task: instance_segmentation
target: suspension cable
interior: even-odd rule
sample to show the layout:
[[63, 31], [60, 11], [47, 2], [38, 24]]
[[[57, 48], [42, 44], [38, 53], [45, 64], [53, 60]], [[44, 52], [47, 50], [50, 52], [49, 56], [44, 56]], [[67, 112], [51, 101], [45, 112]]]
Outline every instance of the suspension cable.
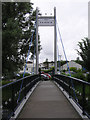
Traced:
[[34, 64], [35, 52], [35, 44], [36, 38], [34, 41], [34, 51], [33, 62], [33, 74], [34, 72]]
[[[31, 49], [32, 41], [33, 40], [34, 30], [31, 37], [31, 41], [30, 41], [29, 50], [28, 50], [27, 59], [26, 59], [26, 63], [24, 68], [23, 78], [24, 78], [25, 75], [25, 72], [26, 72], [27, 62], [28, 61], [29, 55], [30, 54], [30, 49]], [[20, 90], [19, 90], [19, 95], [17, 100], [17, 104], [19, 102], [21, 91], [23, 85], [23, 79], [21, 83]], [[35, 23], [34, 28], [35, 28], [36, 23]], [[35, 30], [36, 31], [36, 30]], [[36, 33], [36, 32], [35, 32]]]
[[[62, 46], [64, 54], [66, 60], [67, 66], [69, 72], [70, 78], [71, 76], [71, 74], [69, 66], [67, 59], [66, 52], [65, 54], [65, 49], [63, 43], [60, 31], [60, 29], [59, 29], [57, 21], [56, 20], [57, 27], [59, 34], [60, 39]], [[73, 92], [75, 96], [76, 101], [78, 101], [78, 99], [76, 95], [74, 85], [72, 79], [71, 79], [71, 83], [73, 88]]]
[[59, 70], [59, 74], [60, 72], [60, 62], [61, 62], [59, 58], [59, 47], [57, 45], [58, 51], [58, 58]]

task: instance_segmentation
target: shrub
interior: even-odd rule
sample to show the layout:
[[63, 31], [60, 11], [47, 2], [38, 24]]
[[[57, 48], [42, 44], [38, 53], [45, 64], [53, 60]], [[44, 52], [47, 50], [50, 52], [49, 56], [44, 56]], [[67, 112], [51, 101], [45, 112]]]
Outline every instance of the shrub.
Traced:
[[66, 75], [66, 73], [64, 72], [60, 73], [63, 75]]
[[[18, 79], [23, 78], [23, 73], [21, 73], [19, 77], [18, 78]], [[29, 73], [25, 73], [24, 77], [29, 76], [31, 75]]]
[[78, 72], [82, 72], [82, 69], [79, 68], [77, 71]]
[[65, 70], [64, 68], [63, 72], [67, 71]]
[[87, 74], [86, 78], [88, 83], [89, 81], [90, 83], [90, 74]]
[[8, 84], [14, 81], [10, 81], [2, 80], [2, 82], [0, 81], [2, 85], [3, 87], [3, 85]]
[[70, 67], [70, 71], [77, 72], [77, 68], [75, 67]]
[[74, 77], [82, 80], [86, 80], [85, 74], [84, 76], [83, 73], [79, 72], [77, 73], [72, 75], [72, 77]]
[[51, 67], [51, 68], [47, 70], [42, 70], [46, 73], [53, 72], [51, 71], [55, 68], [53, 67]]

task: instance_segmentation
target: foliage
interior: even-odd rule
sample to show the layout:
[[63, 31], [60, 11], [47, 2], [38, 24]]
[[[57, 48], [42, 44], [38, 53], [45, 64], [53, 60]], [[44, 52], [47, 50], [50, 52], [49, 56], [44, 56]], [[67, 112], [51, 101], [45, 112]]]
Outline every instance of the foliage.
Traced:
[[70, 71], [77, 72], [77, 68], [75, 67], [70, 67]]
[[62, 61], [57, 61], [57, 67], [59, 67], [59, 64], [61, 66], [67, 63], [65, 62], [67, 61], [64, 61], [60, 60]]
[[[18, 78], [18, 79], [23, 78], [23, 73], [21, 73], [19, 77]], [[24, 77], [29, 76], [31, 75], [29, 73], [25, 73], [24, 76]]]
[[52, 71], [54, 69], [55, 71], [55, 67], [53, 65], [51, 68]]
[[73, 61], [81, 65], [82, 67], [83, 65], [83, 61], [81, 60], [75, 60]]
[[72, 77], [74, 77], [82, 80], [86, 80], [86, 79], [83, 73], [82, 72], [78, 72], [78, 73], [72, 75]]
[[46, 73], [48, 73], [52, 72], [53, 69], [55, 69], [54, 65], [53, 67], [50, 68], [52, 69], [44, 70], [42, 70]]
[[77, 50], [79, 55], [80, 55], [83, 61], [83, 65], [90, 73], [90, 42], [88, 38], [84, 38], [86, 39], [82, 39], [82, 42], [79, 42], [78, 45], [80, 49], [80, 51]]
[[[34, 31], [33, 44], [32, 42], [31, 50], [32, 56], [34, 53], [35, 37], [35, 33], [34, 24], [36, 16], [35, 15], [36, 11], [33, 11], [32, 5], [34, 5], [30, 2], [31, 3], [27, 2], [3, 2], [2, 5], [2, 72], [3, 76], [7, 76], [12, 77], [14, 72], [17, 71], [19, 70], [17, 69], [21, 69], [26, 59], [27, 54], [29, 47], [29, 46], [31, 39], [30, 40], [33, 31]], [[41, 49], [40, 41], [39, 39], [39, 53]]]
[[[78, 72], [82, 72], [82, 69], [79, 68], [77, 71]], [[84, 73], [84, 72], [83, 71], [83, 73]]]
[[64, 68], [63, 72], [67, 71], [65, 70]]
[[5, 85], [10, 83], [14, 81], [10, 81], [2, 80], [2, 85]]
[[64, 72], [60, 73], [63, 75], [66, 75], [66, 73]]
[[49, 67], [49, 63], [47, 58], [45, 62], [42, 63], [45, 65], [46, 69], [50, 68]]
[[66, 76], [70, 76], [69, 72], [67, 75], [65, 72], [61, 72], [61, 74]]
[[52, 69], [48, 69], [50, 70], [42, 70], [46, 73], [52, 72]]
[[78, 70], [76, 67], [72, 67], [71, 66], [70, 71], [76, 72], [74, 73], [77, 73], [80, 72], [78, 73], [82, 72], [82, 69], [79, 68]]
[[[9, 80], [3, 79], [5, 80], [0, 81], [0, 84], [5, 85], [10, 83], [14, 81], [13, 80]], [[17, 79], [23, 78], [23, 73], [21, 73], [20, 76], [15, 76], [14, 79], [19, 80]], [[31, 75], [29, 73], [25, 73], [24, 77], [29, 76]]]
[[89, 81], [90, 83], [90, 74], [87, 74], [86, 78], [88, 83]]

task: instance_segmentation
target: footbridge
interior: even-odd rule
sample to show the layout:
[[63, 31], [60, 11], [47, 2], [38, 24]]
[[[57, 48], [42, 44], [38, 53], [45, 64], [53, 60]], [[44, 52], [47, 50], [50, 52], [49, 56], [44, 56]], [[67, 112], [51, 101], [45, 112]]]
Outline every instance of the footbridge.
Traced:
[[[80, 119], [80, 120], [85, 119], [90, 119], [90, 83], [87, 82], [82, 80], [71, 77], [69, 66], [67, 61], [67, 57], [65, 51], [65, 50], [61, 36], [61, 34], [57, 23], [56, 16], [56, 8], [54, 8], [54, 16], [38, 16], [38, 7], [36, 10], [36, 15], [35, 30], [32, 34], [28, 52], [24, 71], [23, 78], [20, 79], [8, 84], [1, 87], [0, 88], [1, 90], [2, 88], [2, 106], [0, 106], [1, 109], [2, 107], [2, 120], [16, 119], [18, 120], [19, 119], [23, 120], [23, 118], [51, 118], [53, 119], [58, 118], [60, 119], [65, 118]], [[40, 71], [38, 72], [39, 67], [39, 63], [38, 38], [38, 26], [54, 26], [54, 66], [55, 70], [52, 75], [52, 79], [45, 81], [42, 80]], [[67, 68], [69, 72], [70, 76], [66, 76], [61, 74], [59, 76], [57, 73], [57, 29], [58, 31], [61, 43], [65, 57], [67, 64]], [[27, 62], [30, 54], [30, 49], [32, 45], [33, 38], [34, 32], [36, 35], [36, 39], [35, 43], [36, 46], [34, 50], [34, 55], [36, 59], [36, 72], [34, 75], [26, 77], [25, 76], [24, 77], [27, 66]], [[35, 52], [36, 50], [36, 54], [35, 56]]]
[[[90, 117], [90, 83], [74, 78], [65, 76], [63, 75], [53, 75], [52, 79], [51, 80], [43, 81], [41, 78], [40, 74], [37, 75], [29, 76], [18, 80], [14, 82], [7, 85], [5, 85], [2, 87], [3, 95], [2, 93], [3, 102], [2, 106], [3, 110], [3, 120], [7, 120], [15, 118], [15, 119], [26, 118], [53, 118], [51, 119], [58, 118], [71, 118], [75, 119], [77, 118], [81, 120], [86, 118], [89, 119]], [[22, 81], [23, 79], [23, 84], [20, 92], [20, 87]], [[20, 97], [19, 101], [17, 101], [19, 94], [20, 93]], [[74, 84], [74, 89], [72, 85], [72, 84], [72, 80]], [[6, 93], [7, 91], [7, 95]]]

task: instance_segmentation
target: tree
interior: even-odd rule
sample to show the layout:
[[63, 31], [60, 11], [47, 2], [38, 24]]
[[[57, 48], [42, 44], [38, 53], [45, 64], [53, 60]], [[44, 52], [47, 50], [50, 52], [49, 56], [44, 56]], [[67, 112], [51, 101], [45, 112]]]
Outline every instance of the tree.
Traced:
[[75, 67], [70, 67], [70, 71], [77, 72], [77, 68]]
[[[35, 40], [35, 30], [34, 25], [36, 17], [36, 11], [33, 11], [32, 3], [24, 2], [6, 2], [2, 3], [2, 72], [4, 76], [7, 76], [9, 74], [10, 78], [16, 70], [17, 72], [20, 67], [21, 69], [26, 59], [27, 53], [28, 51], [32, 33], [34, 30], [34, 35], [32, 44], [31, 49], [31, 54], [33, 55]], [[39, 51], [41, 50], [40, 39], [39, 41]]]
[[68, 62], [62, 60], [61, 61], [57, 61], [57, 65], [59, 68], [59, 64], [62, 66]]
[[78, 45], [80, 49], [80, 51], [77, 50], [79, 55], [80, 55], [83, 61], [83, 65], [89, 72], [89, 77], [90, 75], [90, 42], [88, 38], [84, 38], [83, 40], [82, 38], [82, 42], [79, 42]]
[[49, 67], [49, 63], [47, 57], [45, 62], [42, 63], [45, 65], [46, 69], [50, 68]]
[[86, 39], [82, 39], [82, 42], [79, 42], [78, 45], [80, 49], [80, 51], [78, 51], [78, 53], [81, 57], [82, 58], [84, 67], [90, 72], [90, 42], [88, 38], [84, 38]]

